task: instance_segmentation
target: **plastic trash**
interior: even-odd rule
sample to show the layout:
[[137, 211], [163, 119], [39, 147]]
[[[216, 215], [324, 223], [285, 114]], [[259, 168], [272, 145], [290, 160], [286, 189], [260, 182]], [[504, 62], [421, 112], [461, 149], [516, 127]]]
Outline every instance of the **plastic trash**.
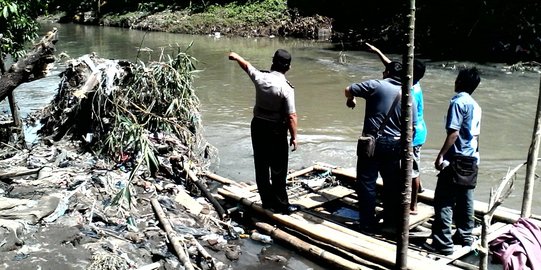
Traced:
[[441, 170], [445, 169], [448, 165], [449, 167], [450, 162], [447, 160], [443, 160], [442, 164], [441, 165]]
[[236, 233], [240, 234], [244, 234], [245, 232], [243, 228], [239, 227], [233, 227], [233, 229]]
[[251, 235], [251, 239], [265, 243], [272, 243], [273, 241], [271, 237], [267, 235], [261, 234], [257, 232], [253, 232]]

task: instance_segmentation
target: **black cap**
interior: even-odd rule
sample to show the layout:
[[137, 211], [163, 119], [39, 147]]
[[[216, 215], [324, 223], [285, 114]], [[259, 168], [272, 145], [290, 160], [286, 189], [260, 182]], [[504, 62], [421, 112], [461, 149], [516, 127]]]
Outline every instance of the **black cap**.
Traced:
[[424, 75], [426, 70], [426, 66], [425, 63], [417, 59], [415, 59], [413, 65], [413, 83], [415, 83], [422, 79]]
[[402, 75], [403, 69], [402, 64], [399, 62], [393, 61], [385, 65], [386, 69], [384, 70], [388, 72], [388, 74], [387, 76], [394, 79], [400, 80]]
[[274, 54], [273, 58], [273, 62], [274, 64], [278, 64], [285, 67], [289, 67], [291, 60], [291, 55], [286, 50], [282, 49], [278, 49]]

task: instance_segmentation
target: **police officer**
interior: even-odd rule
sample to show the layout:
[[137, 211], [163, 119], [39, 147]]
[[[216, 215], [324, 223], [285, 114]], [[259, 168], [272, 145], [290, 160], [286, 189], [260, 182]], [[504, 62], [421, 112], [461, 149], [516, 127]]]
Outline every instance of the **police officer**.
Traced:
[[[270, 71], [260, 71], [235, 52], [229, 53], [229, 59], [236, 61], [243, 70], [248, 74], [255, 86], [256, 95], [251, 124], [251, 135], [254, 158], [256, 181], [261, 199], [263, 208], [286, 214], [296, 211], [298, 207], [289, 203], [286, 188], [286, 180], [288, 169], [288, 154], [290, 145], [294, 152], [297, 148], [297, 119], [293, 86], [287, 81], [285, 74], [290, 68], [291, 56], [286, 50], [278, 49], [274, 54]], [[288, 147], [288, 131], [290, 135], [289, 145]]]

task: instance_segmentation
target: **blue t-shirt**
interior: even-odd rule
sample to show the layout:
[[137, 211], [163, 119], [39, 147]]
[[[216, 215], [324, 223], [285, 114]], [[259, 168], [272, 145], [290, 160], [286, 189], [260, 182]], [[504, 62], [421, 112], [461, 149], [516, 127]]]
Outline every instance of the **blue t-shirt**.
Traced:
[[482, 112], [481, 108], [475, 100], [466, 92], [459, 92], [450, 101], [446, 123], [446, 130], [459, 130], [459, 135], [453, 146], [449, 149], [444, 158], [448, 160], [453, 156], [457, 154], [467, 156], [473, 156], [477, 158], [478, 164], [480, 159], [479, 153], [478, 140], [480, 133], [481, 118]]
[[417, 105], [417, 121], [415, 127], [415, 131], [412, 146], [418, 146], [422, 145], [426, 142], [427, 134], [427, 129], [423, 114], [424, 106], [422, 89], [419, 82], [414, 85], [413, 86], [411, 91], [412, 97], [415, 101]]

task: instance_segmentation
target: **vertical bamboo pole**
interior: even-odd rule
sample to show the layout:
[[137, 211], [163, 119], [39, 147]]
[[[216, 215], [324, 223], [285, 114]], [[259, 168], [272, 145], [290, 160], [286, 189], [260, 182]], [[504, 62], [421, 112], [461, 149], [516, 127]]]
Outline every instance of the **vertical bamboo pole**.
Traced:
[[540, 84], [537, 107], [536, 115], [536, 119], [533, 132], [532, 139], [528, 154], [527, 163], [525, 183], [524, 190], [522, 206], [521, 217], [530, 217], [531, 215], [532, 198], [534, 186], [534, 181], [535, 173], [537, 162], [540, 143], [540, 138], [541, 132], [540, 128], [541, 124], [541, 78], [540, 80]]
[[415, 0], [410, 0], [410, 4], [408, 16], [409, 20], [407, 27], [407, 52], [403, 57], [403, 63], [407, 63], [407, 75], [402, 78], [402, 102], [401, 106], [402, 114], [401, 142], [402, 146], [402, 153], [401, 157], [403, 166], [401, 175], [403, 176], [401, 188], [401, 206], [402, 218], [398, 227], [399, 236], [397, 240], [396, 259], [396, 269], [407, 270], [407, 260], [409, 240], [409, 218], [411, 189], [412, 169], [413, 165], [412, 160], [412, 140], [413, 134], [412, 111], [412, 99], [411, 95], [413, 67], [414, 49], [415, 11]]

